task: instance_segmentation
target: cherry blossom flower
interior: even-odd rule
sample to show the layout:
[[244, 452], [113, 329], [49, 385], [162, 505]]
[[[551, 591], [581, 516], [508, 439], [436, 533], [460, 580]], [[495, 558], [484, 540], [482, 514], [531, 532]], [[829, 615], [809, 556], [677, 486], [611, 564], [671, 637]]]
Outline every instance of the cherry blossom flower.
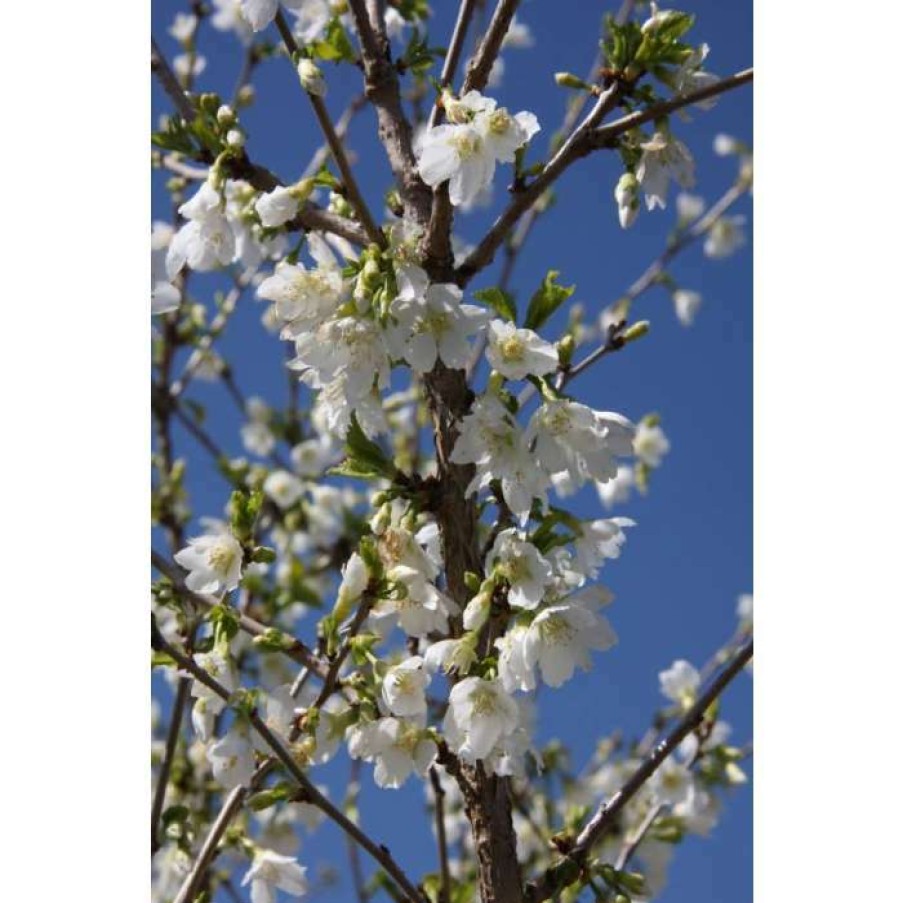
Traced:
[[424, 662], [420, 656], [413, 656], [389, 669], [383, 679], [382, 688], [382, 698], [391, 713], [400, 716], [425, 716], [427, 708], [425, 690], [431, 675], [423, 668]]
[[529, 610], [536, 609], [542, 601], [546, 588], [552, 581], [552, 568], [550, 564], [532, 544], [528, 542], [514, 527], [500, 532], [486, 558], [487, 570], [505, 579], [509, 586], [507, 599], [510, 605]]
[[260, 195], [254, 205], [263, 226], [270, 228], [280, 227], [297, 215], [300, 204], [290, 189], [283, 186], [278, 186], [269, 192]]
[[683, 326], [691, 326], [702, 303], [702, 296], [699, 292], [682, 289], [678, 289], [673, 292], [672, 298], [675, 308], [676, 316]]
[[449, 693], [449, 704], [444, 723], [444, 731], [449, 743], [461, 757], [470, 762], [487, 758], [497, 744], [516, 730], [519, 724], [519, 714], [517, 705], [507, 693], [499, 680], [488, 680], [477, 677], [468, 677], [456, 684]]
[[489, 322], [487, 351], [486, 356], [493, 368], [507, 378], [514, 380], [523, 380], [527, 375], [540, 376], [555, 371], [560, 363], [556, 347], [541, 339], [533, 330], [519, 329], [512, 323], [496, 319]]
[[231, 533], [224, 532], [190, 539], [187, 547], [175, 554], [175, 561], [189, 572], [185, 582], [190, 590], [200, 593], [215, 593], [221, 589], [227, 592], [237, 588], [241, 578], [243, 552], [240, 544]]
[[306, 868], [299, 865], [295, 857], [280, 854], [270, 850], [257, 849], [255, 852], [251, 867], [242, 879], [241, 886], [251, 885], [251, 903], [276, 903], [276, 889], [282, 890], [292, 896], [299, 897], [305, 895], [308, 890], [308, 882], [306, 878]]
[[673, 178], [682, 188], [691, 188], [695, 182], [694, 161], [686, 145], [669, 133], [657, 130], [652, 138], [640, 145], [643, 152], [636, 174], [646, 198], [647, 209], [652, 210], [657, 206], [664, 209], [666, 205], [669, 182]]
[[693, 702], [701, 684], [701, 678], [698, 670], [685, 660], [676, 660], [667, 671], [659, 672], [660, 689], [664, 696], [686, 707]]
[[644, 420], [638, 425], [633, 443], [634, 452], [639, 460], [650, 467], [659, 467], [665, 454], [670, 450], [670, 444], [662, 428], [658, 425], [651, 425]]
[[207, 756], [215, 779], [224, 789], [232, 789], [238, 786], [248, 786], [254, 773], [254, 747], [251, 741], [247, 724], [243, 722], [235, 722], [224, 737], [210, 745], [207, 750]]

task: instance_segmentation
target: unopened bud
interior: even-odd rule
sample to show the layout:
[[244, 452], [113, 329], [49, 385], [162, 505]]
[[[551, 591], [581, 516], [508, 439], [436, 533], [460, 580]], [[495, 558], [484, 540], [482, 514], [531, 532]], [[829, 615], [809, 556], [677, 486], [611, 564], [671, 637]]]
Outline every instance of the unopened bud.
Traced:
[[217, 122], [224, 128], [229, 128], [236, 123], [236, 116], [234, 111], [231, 106], [224, 104], [218, 108], [216, 115]]
[[327, 88], [325, 80], [321, 71], [314, 61], [308, 58], [303, 58], [298, 64], [297, 71], [303, 88], [310, 94], [320, 97], [325, 97], [327, 92]]
[[622, 175], [617, 184], [614, 194], [618, 207], [619, 222], [622, 228], [627, 229], [634, 223], [639, 211], [639, 181], [633, 172], [627, 172]]
[[253, 86], [249, 84], [247, 85], [243, 85], [239, 90], [236, 97], [236, 103], [239, 108], [250, 106], [253, 102], [255, 98], [255, 90]]
[[592, 86], [582, 79], [572, 73], [566, 72], [558, 72], [554, 74], [554, 79], [557, 85], [563, 87], [584, 90], [592, 90]]
[[245, 143], [245, 135], [238, 129], [230, 129], [226, 136], [226, 142], [230, 148], [242, 148]]
[[643, 320], [632, 325], [623, 333], [622, 338], [625, 344], [641, 338], [649, 332], [650, 328], [650, 322]]

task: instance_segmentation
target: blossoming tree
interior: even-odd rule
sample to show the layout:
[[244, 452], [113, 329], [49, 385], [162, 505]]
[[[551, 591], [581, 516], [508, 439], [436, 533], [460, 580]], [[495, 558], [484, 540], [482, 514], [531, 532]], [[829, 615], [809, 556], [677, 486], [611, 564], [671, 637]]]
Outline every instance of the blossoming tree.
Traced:
[[[580, 519], [567, 506], [573, 491], [592, 483], [606, 509], [644, 490], [670, 447], [657, 416], [632, 419], [582, 403], [571, 385], [576, 376], [643, 338], [650, 324], [633, 316], [633, 302], [655, 284], [670, 289], [679, 321], [690, 324], [702, 298], [669, 280], [667, 263], [697, 241], [709, 257], [726, 257], [743, 242], [742, 220], [728, 211], [752, 187], [751, 151], [720, 134], [714, 151], [737, 159], [736, 180], [714, 205], [688, 193], [677, 194], [677, 224], [668, 245], [620, 301], [591, 317], [576, 307], [562, 320], [573, 291], [552, 268], [522, 310], [510, 290], [511, 273], [534, 221], [549, 212], [552, 187], [590, 154], [616, 155], [623, 173], [610, 188], [621, 227], [667, 206], [670, 183], [692, 188], [695, 162], [679, 136], [681, 115], [706, 115], [721, 94], [751, 82], [751, 69], [721, 79], [704, 70], [708, 47], [693, 42], [693, 15], [627, 1], [605, 18], [589, 75], [554, 74], [567, 99], [564, 120], [545, 152], [536, 114], [510, 111], [491, 96], [504, 49], [533, 41], [515, 0], [461, 0], [446, 50], [428, 45], [426, 0], [219, 0], [192, 4], [170, 27], [185, 53], [169, 61], [154, 41], [151, 66], [173, 107], [153, 137], [155, 166], [166, 178], [175, 216], [153, 227], [154, 572], [151, 638], [161, 723], [155, 750], [151, 827], [155, 900], [239, 899], [246, 884], [255, 903], [317, 890], [298, 854], [301, 837], [330, 821], [347, 835], [354, 891], [361, 902], [381, 892], [406, 903], [540, 903], [545, 900], [648, 900], [661, 888], [669, 855], [685, 836], [711, 830], [729, 788], [746, 780], [741, 763], [750, 749], [732, 744], [718, 710], [719, 695], [752, 661], [752, 597], [740, 597], [737, 630], [701, 669], [681, 659], [659, 673], [663, 703], [645, 736], [630, 744], [608, 735], [581, 772], [572, 772], [560, 745], [537, 745], [532, 726], [578, 669], [591, 670], [618, 639], [604, 611], [613, 594], [597, 580], [605, 562], [619, 557], [635, 521], [625, 516]], [[255, 103], [254, 74], [272, 56], [289, 61], [325, 142], [301, 176], [282, 178], [255, 162], [246, 151], [243, 112]], [[355, 795], [362, 762], [386, 796], [407, 782], [422, 782], [437, 853], [418, 875], [404, 870], [392, 851], [403, 839], [373, 836], [358, 815]], [[273, 356], [288, 350], [289, 402], [284, 408], [242, 394], [218, 343], [237, 306], [252, 294], [264, 302]], [[392, 175], [381, 211], [366, 204], [344, 136], [352, 117], [371, 106]], [[172, 443], [174, 423], [191, 434], [232, 489], [217, 517], [192, 523], [189, 472]], [[241, 76], [231, 99], [193, 90], [207, 27], [234, 32], [244, 48]], [[243, 412], [241, 439], [256, 463], [224, 455], [189, 390], [201, 378], [218, 381]], [[474, 247], [460, 247], [453, 224], [504, 179], [510, 199]], [[334, 122], [325, 102], [329, 66], [357, 67], [362, 92]], [[347, 787], [321, 785], [317, 769], [346, 755], [354, 776]], [[230, 281], [211, 309], [199, 301], [213, 272]], [[493, 284], [483, 274], [500, 251], [506, 264]]]

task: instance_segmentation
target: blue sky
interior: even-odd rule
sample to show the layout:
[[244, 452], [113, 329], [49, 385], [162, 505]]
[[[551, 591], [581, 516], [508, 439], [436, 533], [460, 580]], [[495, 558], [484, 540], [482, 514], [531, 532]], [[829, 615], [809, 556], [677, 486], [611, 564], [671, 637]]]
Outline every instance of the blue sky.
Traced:
[[[602, 579], [617, 595], [609, 614], [621, 643], [596, 661], [594, 669], [540, 702], [539, 739], [558, 736], [571, 746], [575, 763], [587, 759], [596, 738], [620, 726], [628, 737], [642, 732], [660, 701], [656, 673], [681, 656], [700, 666], [734, 629], [736, 595], [752, 591], [752, 258], [749, 245], [727, 261], [710, 261], [695, 247], [668, 268], [680, 285], [703, 293], [704, 304], [692, 329], [681, 327], [665, 290], [652, 290], [637, 303], [634, 314], [652, 321], [648, 337], [594, 367], [574, 385], [577, 396], [591, 406], [637, 418], [652, 410], [660, 413], [672, 446], [647, 498], [635, 497], [616, 511], [638, 521], [620, 559], [607, 565]], [[630, 232], [620, 230], [611, 193], [620, 170], [614, 156], [598, 154], [579, 162], [558, 184], [556, 210], [538, 221], [511, 285], [521, 299], [527, 298], [549, 268], [561, 269], [561, 282], [578, 285], [575, 297], [595, 312], [617, 298], [659, 252], [674, 221], [674, 211], [642, 213]], [[519, 18], [529, 24], [538, 42], [531, 50], [507, 50], [504, 81], [494, 94], [508, 108], [535, 111], [544, 129], [534, 141], [534, 161], [561, 120], [564, 92], [551, 81], [551, 73], [567, 69], [583, 75], [593, 57], [600, 13], [618, 6], [578, 0], [524, 0]], [[691, 838], [678, 849], [661, 903], [751, 900], [752, 862], [752, 792], [745, 787], [729, 797], [720, 823], [709, 839]], [[250, 156], [287, 179], [297, 177], [321, 138], [288, 63], [282, 58], [260, 66], [255, 83], [259, 100], [244, 118]], [[672, 123], [697, 158], [698, 192], [711, 201], [727, 188], [735, 174], [735, 162], [714, 156], [710, 140], [720, 130], [752, 143], [752, 91], [747, 87], [722, 97], [711, 112], [693, 112], [693, 123]], [[415, 873], [434, 868], [435, 850], [418, 807], [423, 795], [419, 786], [394, 794], [376, 791], [365, 767], [362, 821]], [[284, 399], [283, 348], [260, 327], [261, 307], [249, 300], [235, 317], [220, 345], [245, 393]], [[751, 3], [687, 2], [681, 7], [699, 15], [691, 39], [711, 45], [708, 68], [723, 76], [753, 64]], [[372, 210], [377, 208], [389, 172], [373, 135], [374, 116], [368, 110], [354, 122], [348, 144], [358, 154], [357, 172]], [[236, 39], [207, 28], [200, 43], [209, 63], [197, 87], [229, 94], [241, 60]], [[193, 463], [192, 502], [197, 514], [220, 514], [227, 488], [187, 437], [178, 434], [179, 450]], [[197, 383], [195, 396], [208, 405], [208, 428], [228, 451], [241, 454], [235, 410], [222, 390]], [[752, 683], [744, 676], [725, 695], [724, 716], [733, 723], [737, 742], [750, 738], [752, 722]], [[310, 866], [328, 859], [344, 869], [345, 843], [330, 827], [303, 845], [299, 858]], [[328, 69], [330, 110], [337, 116], [360, 84], [354, 68]], [[495, 204], [459, 220], [462, 239], [476, 241], [504, 200], [505, 171], [497, 174]], [[151, 30], [170, 59], [178, 50], [166, 30], [180, 2], [154, 0]], [[445, 45], [457, 3], [435, 2], [430, 43]], [[582, 517], [603, 516], [594, 493], [578, 495], [575, 512]], [[155, 217], [168, 218], [166, 194], [156, 182], [152, 194]], [[168, 111], [167, 101], [154, 85], [154, 111]], [[474, 283], [474, 288], [493, 284], [497, 266]], [[348, 762], [343, 758], [329, 771], [343, 781]], [[348, 887], [322, 900], [348, 900]], [[735, 210], [751, 216], [747, 198]]]

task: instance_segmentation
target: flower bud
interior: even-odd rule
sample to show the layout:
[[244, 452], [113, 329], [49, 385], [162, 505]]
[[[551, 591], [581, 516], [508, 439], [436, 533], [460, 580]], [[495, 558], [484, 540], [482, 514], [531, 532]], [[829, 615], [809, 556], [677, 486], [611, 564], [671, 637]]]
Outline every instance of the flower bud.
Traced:
[[619, 222], [622, 228], [627, 229], [633, 224], [639, 211], [639, 183], [635, 175], [630, 171], [621, 176], [617, 184], [614, 194], [618, 207]]
[[585, 81], [572, 73], [566, 72], [557, 72], [554, 76], [554, 80], [558, 86], [562, 87], [586, 90], [591, 90], [592, 86], [588, 85]]
[[298, 64], [297, 71], [303, 88], [310, 94], [320, 97], [325, 97], [327, 92], [327, 88], [325, 80], [321, 71], [314, 61], [308, 58], [303, 58]]
[[643, 320], [632, 325], [623, 333], [622, 338], [625, 344], [641, 338], [649, 332], [650, 326], [649, 321]]
[[217, 109], [216, 116], [218, 124], [225, 128], [230, 128], [236, 123], [236, 116], [234, 111], [231, 106], [224, 104]]
[[229, 131], [226, 136], [226, 142], [229, 147], [236, 148], [242, 148], [245, 143], [245, 135], [238, 129], [229, 129]]

